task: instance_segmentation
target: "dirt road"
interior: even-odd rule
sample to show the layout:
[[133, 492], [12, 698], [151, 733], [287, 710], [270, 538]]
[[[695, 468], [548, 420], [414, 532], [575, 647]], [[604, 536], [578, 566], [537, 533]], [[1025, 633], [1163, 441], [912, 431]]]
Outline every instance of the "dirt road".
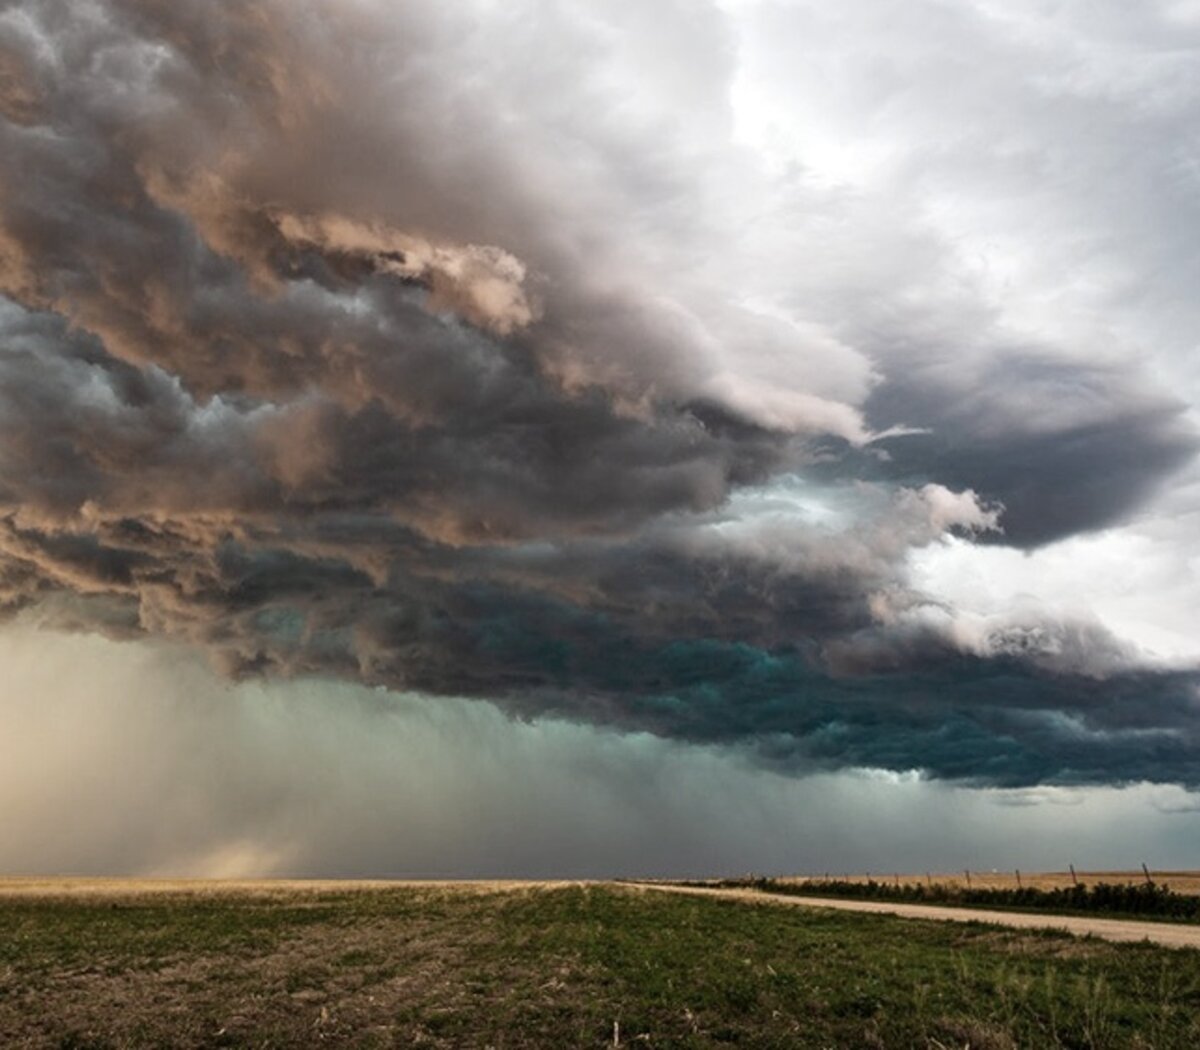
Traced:
[[908, 918], [963, 922], [983, 922], [1017, 928], [1050, 929], [1061, 930], [1078, 936], [1091, 935], [1108, 940], [1140, 942], [1144, 940], [1170, 947], [1200, 949], [1200, 926], [1144, 921], [1041, 914], [914, 904], [844, 899], [804, 897], [765, 893], [753, 890], [719, 889], [640, 883], [637, 888], [654, 891], [732, 898], [757, 904], [809, 907], [893, 915]]

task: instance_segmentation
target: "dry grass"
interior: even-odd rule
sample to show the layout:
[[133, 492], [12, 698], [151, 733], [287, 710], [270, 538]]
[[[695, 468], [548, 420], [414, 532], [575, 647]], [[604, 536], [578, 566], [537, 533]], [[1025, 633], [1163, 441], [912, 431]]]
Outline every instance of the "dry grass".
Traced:
[[334, 893], [366, 893], [392, 889], [405, 889], [475, 894], [583, 885], [580, 881], [498, 880], [240, 879], [138, 878], [64, 876], [38, 877], [0, 877], [0, 899], [102, 899], [125, 900], [171, 895], [194, 899], [240, 897], [294, 899]]
[[[307, 879], [231, 879], [52, 877], [0, 877], [0, 900], [16, 898], [77, 899], [126, 899], [170, 894], [201, 898], [228, 896], [290, 898], [404, 888], [459, 893], [489, 893], [598, 884], [584, 880], [365, 880]], [[869, 881], [927, 884], [966, 888], [965, 873], [893, 873], [881, 872], [850, 874], [832, 872], [812, 875], [779, 877], [773, 881], [795, 884], [833, 879], [862, 883]], [[1178, 893], [1200, 895], [1200, 871], [1151, 871], [1153, 881]], [[1143, 883], [1145, 875], [1139, 871], [1076, 871], [1079, 884]], [[1074, 880], [1069, 872], [1021, 872], [1020, 883], [1025, 887], [1048, 890], [1069, 887]], [[970, 871], [972, 889], [1017, 889], [1016, 873]]]

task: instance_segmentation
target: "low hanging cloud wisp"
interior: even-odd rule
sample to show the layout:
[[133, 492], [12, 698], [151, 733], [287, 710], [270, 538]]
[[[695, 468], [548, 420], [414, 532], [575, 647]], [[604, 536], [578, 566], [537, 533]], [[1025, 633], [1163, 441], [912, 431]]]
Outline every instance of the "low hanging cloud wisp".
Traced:
[[[988, 785], [1198, 782], [1200, 677], [1187, 663], [1164, 664], [1084, 609], [1019, 605], [983, 614], [913, 586], [912, 561], [951, 544], [1038, 546], [1129, 522], [1192, 462], [1198, 439], [1186, 382], [1169, 387], [1132, 352], [1091, 353], [1074, 332], [1020, 327], [958, 255], [956, 239], [921, 194], [963, 174], [919, 150], [880, 183], [849, 191], [748, 147], [731, 99], [758, 81], [731, 56], [752, 60], [773, 6], [690, 4], [651, 14], [631, 2], [568, 10], [549, 3], [429, 5], [133, 0], [15, 0], [0, 10], [0, 604], [12, 617], [129, 640], [162, 637], [202, 648], [228, 676], [332, 677], [432, 695], [486, 698], [523, 717], [547, 716], [741, 750], [785, 773], [870, 766]], [[984, 80], [1019, 46], [972, 7], [948, 29], [981, 53]], [[1032, 44], [1012, 90], [1017, 110], [1056, 59]], [[894, 129], [905, 149], [927, 132]], [[779, 74], [761, 55], [756, 77]]]

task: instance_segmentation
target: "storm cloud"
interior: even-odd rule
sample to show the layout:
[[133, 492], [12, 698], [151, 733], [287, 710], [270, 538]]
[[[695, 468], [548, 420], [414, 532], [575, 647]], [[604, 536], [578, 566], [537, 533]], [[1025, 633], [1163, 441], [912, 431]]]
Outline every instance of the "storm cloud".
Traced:
[[[985, 609], [921, 585], [913, 565], [999, 547], [1027, 552], [1168, 518], [1162, 501], [1194, 481], [1196, 377], [1187, 362], [1200, 320], [1171, 296], [1187, 287], [1196, 262], [1172, 230], [1200, 228], [1182, 157], [1153, 150], [1195, 117], [1200, 87], [1167, 53], [1200, 46], [1196, 20], [1149, 5], [1114, 59], [1108, 35], [1064, 56], [1053, 17], [1007, 22], [983, 4], [920, 10], [979, 60], [968, 70], [896, 25], [869, 45], [859, 33], [890, 5], [863, 0], [848, 22], [800, 3], [435, 4], [16, 0], [0, 5], [0, 608], [25, 623], [196, 646], [228, 677], [337, 679], [440, 697], [488, 699], [523, 720], [557, 719], [733, 750], [785, 774], [872, 767], [984, 785], [1200, 783], [1200, 654], [1165, 659], [1082, 601], [1016, 601]], [[821, 41], [845, 58], [849, 87], [821, 87]], [[775, 41], [809, 41], [814, 62], [797, 73]], [[822, 122], [863, 129], [850, 157]], [[946, 63], [968, 88], [945, 98]], [[1150, 54], [1140, 90], [1125, 65]]]

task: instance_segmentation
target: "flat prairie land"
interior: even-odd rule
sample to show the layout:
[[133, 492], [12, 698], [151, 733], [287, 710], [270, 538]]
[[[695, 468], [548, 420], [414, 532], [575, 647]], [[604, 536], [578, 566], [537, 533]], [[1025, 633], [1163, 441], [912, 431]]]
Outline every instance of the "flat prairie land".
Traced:
[[[900, 883], [967, 888], [967, 878], [964, 871], [938, 873], [884, 872], [843, 874], [835, 872], [778, 878], [777, 882], [799, 884], [830, 879], [863, 883], [870, 881], [893, 883], [898, 879]], [[1069, 888], [1077, 880], [1080, 885], [1113, 884], [1140, 884], [1145, 882], [1145, 875], [1140, 869], [1136, 871], [1076, 871], [1074, 878], [1070, 872], [1020, 872], [1020, 887], [1046, 890]], [[1150, 871], [1153, 881], [1181, 894], [1200, 895], [1200, 871]], [[1015, 871], [1002, 872], [970, 870], [970, 887], [977, 889], [1018, 889], [1018, 879]]]
[[460, 893], [490, 893], [521, 889], [526, 890], [584, 884], [564, 881], [507, 880], [233, 879], [52, 877], [36, 876], [16, 877], [0, 877], [0, 905], [9, 900], [29, 899], [58, 900], [110, 899], [119, 902], [168, 896], [180, 899], [215, 898], [275, 898], [292, 901], [330, 894], [369, 893], [400, 888]]
[[949, 924], [797, 907], [756, 907], [734, 899], [680, 895], [602, 883], [238, 883], [17, 880], [0, 884], [0, 1046], [95, 1050], [135, 1047], [708, 1047], [842, 1047], [1007, 1050], [1016, 1047], [1191, 1049], [1200, 1046], [1200, 953], [966, 923]]

